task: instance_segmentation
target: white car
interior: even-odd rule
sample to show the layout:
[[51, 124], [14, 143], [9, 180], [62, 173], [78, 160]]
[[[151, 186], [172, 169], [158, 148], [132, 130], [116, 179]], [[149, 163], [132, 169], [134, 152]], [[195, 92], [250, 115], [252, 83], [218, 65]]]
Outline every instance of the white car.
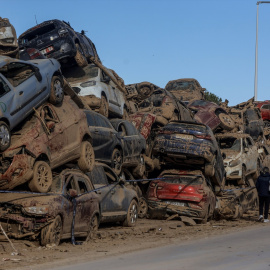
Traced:
[[[65, 74], [70, 84], [79, 96], [83, 97], [83, 99], [89, 106], [91, 108], [100, 113], [106, 117], [111, 116], [123, 117], [124, 113], [125, 105], [125, 101], [124, 94], [115, 84], [110, 77], [105, 74], [103, 70], [98, 67], [94, 65], [89, 65], [82, 69], [72, 69], [72, 74]], [[110, 76], [116, 79], [112, 70], [106, 69]]]
[[236, 180], [239, 185], [245, 185], [246, 183], [247, 175], [251, 175], [256, 176], [260, 168], [260, 159], [258, 149], [253, 140], [248, 134], [230, 133], [232, 134], [220, 134], [216, 136], [217, 140], [219, 144], [222, 155], [224, 159], [224, 164], [226, 172], [226, 180]]

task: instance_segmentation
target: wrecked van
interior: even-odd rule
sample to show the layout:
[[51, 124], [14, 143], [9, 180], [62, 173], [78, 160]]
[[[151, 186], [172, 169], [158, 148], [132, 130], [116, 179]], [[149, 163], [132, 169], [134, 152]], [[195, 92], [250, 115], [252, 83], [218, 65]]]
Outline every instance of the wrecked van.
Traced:
[[93, 148], [91, 144], [92, 141], [84, 112], [78, 108], [69, 96], [65, 96], [61, 106], [55, 106], [50, 103], [46, 103], [38, 108], [33, 115], [22, 123], [12, 135], [12, 142], [10, 146], [7, 150], [0, 154], [0, 189], [12, 190], [16, 186], [23, 184], [27, 182], [31, 190], [35, 192], [47, 192], [51, 186], [52, 180], [52, 169], [69, 162], [77, 162], [81, 170], [87, 171], [92, 169], [95, 161]]
[[56, 175], [53, 180], [51, 188], [48, 193], [33, 193], [25, 191], [21, 192], [18, 191], [2, 192], [0, 198], [0, 221], [3, 228], [8, 236], [17, 239], [26, 238], [32, 240], [38, 239], [43, 247], [49, 244], [59, 245], [60, 240], [77, 237], [87, 237], [94, 231], [98, 229], [100, 215], [98, 197], [95, 192], [91, 192], [94, 188], [91, 182], [87, 176], [78, 170], [69, 170], [67, 169]]

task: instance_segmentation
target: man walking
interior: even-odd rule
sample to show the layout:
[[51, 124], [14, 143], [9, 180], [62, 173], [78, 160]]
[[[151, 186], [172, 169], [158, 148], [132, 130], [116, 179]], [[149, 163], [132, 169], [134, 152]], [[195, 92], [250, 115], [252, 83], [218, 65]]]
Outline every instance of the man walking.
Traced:
[[269, 222], [268, 217], [269, 208], [270, 196], [269, 185], [270, 187], [270, 178], [269, 169], [268, 167], [264, 167], [262, 172], [258, 178], [256, 183], [256, 187], [258, 192], [259, 200], [259, 217], [258, 221]]

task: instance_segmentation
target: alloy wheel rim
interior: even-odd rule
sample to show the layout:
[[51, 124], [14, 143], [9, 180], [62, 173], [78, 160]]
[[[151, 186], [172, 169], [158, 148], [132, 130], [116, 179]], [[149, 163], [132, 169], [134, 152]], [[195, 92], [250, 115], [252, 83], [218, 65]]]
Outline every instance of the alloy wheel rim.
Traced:
[[8, 129], [5, 125], [1, 125], [0, 127], [0, 131], [1, 145], [4, 146], [8, 145], [10, 140], [10, 137]]
[[130, 210], [130, 217], [131, 223], [135, 223], [137, 219], [137, 208], [135, 204], [132, 204], [132, 206]]
[[39, 165], [38, 172], [38, 183], [40, 186], [44, 188], [44, 187], [48, 187], [49, 179], [49, 173], [46, 167], [42, 165], [40, 167]]
[[56, 80], [54, 84], [55, 95], [58, 99], [62, 99], [63, 94], [63, 90], [62, 85], [60, 80]]

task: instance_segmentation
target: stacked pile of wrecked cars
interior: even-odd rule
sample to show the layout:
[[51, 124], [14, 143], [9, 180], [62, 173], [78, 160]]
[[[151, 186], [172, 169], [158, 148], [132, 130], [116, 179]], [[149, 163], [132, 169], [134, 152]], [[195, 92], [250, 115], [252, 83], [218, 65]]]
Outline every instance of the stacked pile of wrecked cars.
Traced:
[[258, 204], [258, 200], [254, 182], [262, 165], [267, 165], [270, 150], [266, 143], [268, 125], [263, 126], [260, 109], [252, 100], [230, 108], [226, 102], [220, 105], [205, 100], [204, 88], [194, 79], [180, 79], [168, 82], [164, 89], [149, 82], [144, 82], [126, 85], [116, 72], [105, 67], [101, 62], [94, 44], [83, 32], [77, 33], [68, 23], [58, 20], [45, 21], [20, 35], [17, 42], [16, 32], [8, 20], [0, 18], [0, 28], [11, 36], [0, 36], [0, 107], [1, 111], [0, 128], [0, 223], [7, 236], [19, 239], [26, 238], [39, 241], [41, 245], [54, 244], [58, 245], [62, 239], [70, 239], [75, 243], [75, 237], [83, 237], [88, 241], [98, 229], [100, 223], [119, 222], [124, 226], [135, 226], [138, 218], [172, 218], [199, 223], [204, 223], [213, 218], [237, 219]]

